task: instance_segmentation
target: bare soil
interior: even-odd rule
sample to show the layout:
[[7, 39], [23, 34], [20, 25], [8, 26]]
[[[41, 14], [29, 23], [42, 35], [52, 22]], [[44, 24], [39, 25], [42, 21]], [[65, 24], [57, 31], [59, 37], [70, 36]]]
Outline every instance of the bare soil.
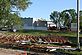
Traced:
[[20, 50], [18, 50], [8, 49], [0, 48], [0, 55], [24, 55], [25, 52]]

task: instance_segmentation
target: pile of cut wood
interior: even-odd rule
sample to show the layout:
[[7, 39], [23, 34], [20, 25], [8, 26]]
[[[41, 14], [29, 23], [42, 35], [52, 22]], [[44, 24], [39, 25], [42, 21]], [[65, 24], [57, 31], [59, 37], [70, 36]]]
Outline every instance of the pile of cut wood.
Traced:
[[29, 35], [17, 34], [5, 35], [7, 34], [0, 34], [0, 43], [9, 44], [19, 43], [24, 42], [25, 42], [29, 43], [27, 42], [36, 43], [39, 41], [46, 42], [51, 42], [54, 43], [52, 42], [56, 43], [54, 42], [63, 43], [70, 41], [68, 39], [64, 37], [51, 35], [49, 36], [35, 36]]

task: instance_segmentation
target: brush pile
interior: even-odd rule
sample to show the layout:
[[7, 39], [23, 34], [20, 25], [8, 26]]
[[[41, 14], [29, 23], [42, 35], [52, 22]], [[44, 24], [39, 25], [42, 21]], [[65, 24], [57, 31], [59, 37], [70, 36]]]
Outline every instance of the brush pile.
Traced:
[[40, 41], [45, 42], [49, 43], [48, 42], [54, 43], [52, 42], [56, 43], [54, 42], [60, 43], [64, 43], [70, 41], [68, 39], [64, 37], [51, 35], [45, 36], [34, 36], [30, 35], [18, 34], [8, 34], [10, 35], [6, 34], [0, 34], [0, 43], [7, 44], [13, 44], [23, 42], [27, 42], [36, 43]]

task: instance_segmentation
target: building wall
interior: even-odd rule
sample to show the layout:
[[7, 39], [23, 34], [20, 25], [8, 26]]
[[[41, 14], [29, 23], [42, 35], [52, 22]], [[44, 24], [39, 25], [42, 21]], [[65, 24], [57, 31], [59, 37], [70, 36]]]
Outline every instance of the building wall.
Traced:
[[35, 27], [47, 27], [47, 21], [35, 21], [34, 24]]
[[47, 27], [34, 27], [34, 30], [47, 30]]
[[34, 26], [34, 30], [47, 30], [47, 21], [35, 21], [33, 25]]
[[33, 30], [31, 29], [36, 30], [47, 30], [47, 21], [35, 21], [33, 24], [33, 18], [22, 18], [23, 26], [22, 28], [25, 29], [30, 29]]
[[23, 29], [33, 29], [33, 18], [22, 18], [23, 24]]
[[33, 22], [33, 18], [22, 18], [23, 24], [26, 26], [32, 26]]
[[77, 23], [71, 23], [71, 31], [77, 31]]

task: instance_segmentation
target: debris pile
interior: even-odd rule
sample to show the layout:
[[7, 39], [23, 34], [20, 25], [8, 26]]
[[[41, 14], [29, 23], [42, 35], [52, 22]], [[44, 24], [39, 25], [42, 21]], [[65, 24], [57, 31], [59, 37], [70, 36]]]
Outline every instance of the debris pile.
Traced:
[[9, 35], [3, 34], [5, 35], [0, 35], [0, 43], [9, 44], [11, 44], [23, 42], [27, 42], [36, 43], [42, 41], [40, 42], [49, 43], [57, 43], [55, 42], [60, 43], [64, 43], [70, 41], [68, 39], [64, 37], [51, 35], [52, 36], [33, 36], [29, 35], [17, 34], [13, 34]]

